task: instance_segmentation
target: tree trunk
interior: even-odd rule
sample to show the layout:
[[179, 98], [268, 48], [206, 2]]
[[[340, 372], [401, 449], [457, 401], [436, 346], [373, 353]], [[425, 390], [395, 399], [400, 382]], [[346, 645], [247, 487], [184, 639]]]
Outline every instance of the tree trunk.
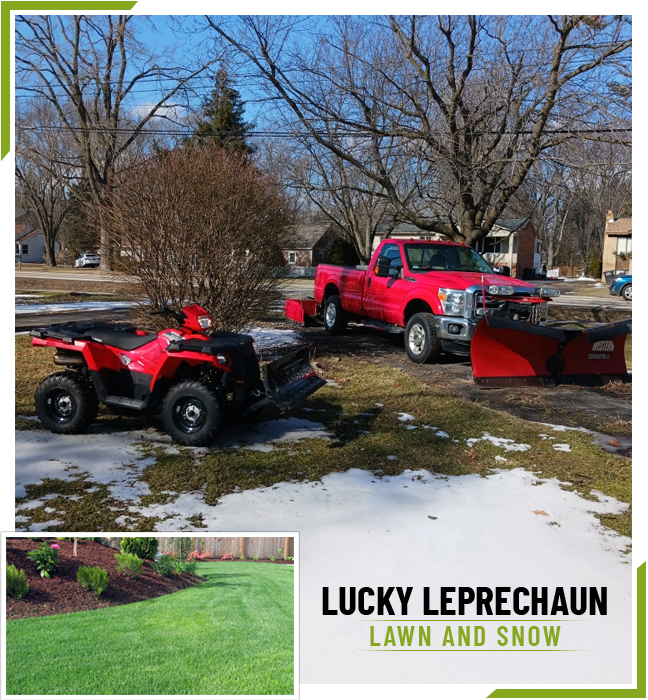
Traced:
[[46, 255], [46, 261], [48, 266], [54, 267], [57, 265], [55, 255], [55, 240], [51, 239], [45, 239]]

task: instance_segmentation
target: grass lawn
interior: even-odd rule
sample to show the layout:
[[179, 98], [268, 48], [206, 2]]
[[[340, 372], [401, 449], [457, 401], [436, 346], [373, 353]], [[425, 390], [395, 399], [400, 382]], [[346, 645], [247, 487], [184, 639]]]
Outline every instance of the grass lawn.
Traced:
[[[487, 475], [497, 468], [522, 468], [546, 478], [558, 478], [564, 488], [595, 500], [592, 489], [631, 504], [632, 489], [631, 460], [607, 453], [593, 443], [590, 435], [575, 431], [558, 435], [558, 442], [568, 442], [571, 452], [556, 451], [542, 435], [547, 428], [451, 395], [441, 381], [427, 384], [399, 370], [349, 357], [333, 358], [318, 357], [324, 375], [339, 385], [325, 387], [287, 415], [320, 422], [334, 439], [304, 439], [297, 443], [276, 443], [272, 452], [227, 448], [206, 449], [199, 459], [193, 451], [182, 448], [169, 452], [162, 444], [145, 442], [138, 448], [142, 455], [156, 460], [141, 473], [150, 493], [141, 498], [141, 506], [167, 503], [183, 493], [201, 492], [208, 506], [216, 506], [222, 496], [241, 490], [268, 487], [284, 481], [316, 481], [333, 472], [343, 472], [353, 467], [366, 468], [378, 476], [400, 474], [405, 469], [426, 469], [436, 474], [459, 475], [474, 473]], [[159, 523], [155, 517], [137, 515], [127, 501], [122, 502], [110, 495], [107, 485], [93, 482], [91, 465], [81, 465], [83, 473], [62, 479], [44, 479], [26, 486], [26, 496], [16, 502], [17, 515], [27, 515], [32, 522], [62, 521], [61, 529], [83, 531], [157, 530]], [[27, 336], [16, 337], [16, 413], [33, 415], [33, 395], [38, 383], [55, 369], [50, 359], [55, 350], [31, 348]], [[531, 446], [528, 451], [506, 452], [507, 463], [494, 460], [503, 451], [484, 439], [469, 447], [466, 440], [482, 437], [484, 432]], [[600, 515], [601, 523], [631, 537], [631, 509], [617, 515]], [[396, 416], [402, 411], [415, 416], [417, 424], [435, 426], [449, 437], [439, 436], [435, 430], [411, 429]], [[263, 421], [279, 417], [277, 412], [267, 408], [253, 419]], [[18, 429], [38, 429], [37, 422], [18, 419]], [[120, 418], [102, 415], [98, 419], [120, 428]], [[23, 504], [46, 497], [41, 506], [21, 510]], [[115, 520], [121, 515], [129, 517], [126, 527]], [[198, 514], [191, 525], [203, 527]], [[626, 343], [627, 358], [631, 357], [631, 342]]]
[[294, 567], [244, 562], [200, 562], [196, 571], [208, 579], [205, 583], [173, 594], [138, 603], [93, 611], [8, 621], [6, 633], [7, 694], [59, 695], [104, 694], [162, 695], [167, 694], [217, 695], [222, 694], [290, 694], [294, 693], [293, 585]]

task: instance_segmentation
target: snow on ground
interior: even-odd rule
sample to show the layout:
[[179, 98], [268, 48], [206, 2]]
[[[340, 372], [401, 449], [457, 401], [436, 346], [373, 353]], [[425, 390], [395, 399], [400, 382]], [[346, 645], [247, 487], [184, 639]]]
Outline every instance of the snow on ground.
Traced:
[[301, 341], [301, 336], [296, 331], [288, 329], [264, 328], [253, 327], [245, 329], [241, 332], [253, 336], [256, 351], [261, 351], [270, 349], [276, 347], [295, 345]]
[[136, 306], [138, 302], [126, 301], [90, 301], [86, 302], [61, 303], [41, 304], [15, 304], [15, 315], [52, 313], [61, 312], [68, 312], [81, 310], [88, 311], [101, 311], [122, 309]]

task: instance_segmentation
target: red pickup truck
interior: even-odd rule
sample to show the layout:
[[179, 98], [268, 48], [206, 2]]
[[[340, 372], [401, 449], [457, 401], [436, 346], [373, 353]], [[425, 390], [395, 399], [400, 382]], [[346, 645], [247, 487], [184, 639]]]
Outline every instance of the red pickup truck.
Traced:
[[303, 323], [307, 316], [320, 316], [327, 332], [334, 334], [342, 332], [350, 320], [392, 332], [405, 330], [405, 346], [410, 359], [417, 364], [436, 359], [442, 351], [460, 354], [470, 354], [470, 342], [477, 324], [486, 314], [536, 324], [547, 317], [547, 300], [560, 293], [495, 273], [488, 263], [473, 249], [466, 245], [448, 242], [386, 239], [379, 245], [368, 266], [350, 267], [322, 264], [317, 267], [313, 300], [287, 300], [285, 310], [289, 318]]

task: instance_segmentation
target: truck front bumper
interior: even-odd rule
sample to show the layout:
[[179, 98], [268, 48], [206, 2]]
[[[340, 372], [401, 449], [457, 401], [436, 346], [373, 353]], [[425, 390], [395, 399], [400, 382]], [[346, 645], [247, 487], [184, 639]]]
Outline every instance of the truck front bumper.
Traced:
[[470, 342], [478, 322], [469, 320], [461, 317], [443, 316], [435, 316], [434, 318], [438, 337], [443, 340], [447, 340], [457, 342]]

